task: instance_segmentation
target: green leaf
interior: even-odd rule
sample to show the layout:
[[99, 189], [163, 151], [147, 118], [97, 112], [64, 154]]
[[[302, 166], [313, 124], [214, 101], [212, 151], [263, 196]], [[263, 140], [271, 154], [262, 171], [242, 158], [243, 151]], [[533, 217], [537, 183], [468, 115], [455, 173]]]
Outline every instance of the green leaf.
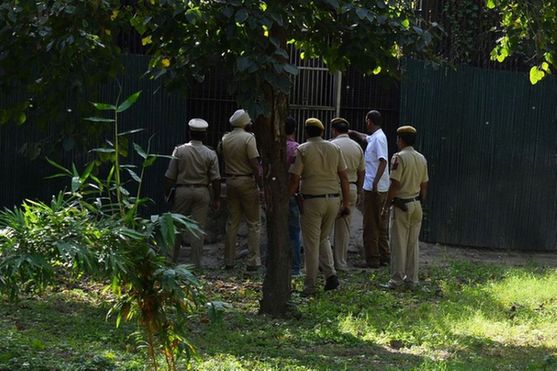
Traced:
[[139, 144], [135, 143], [133, 143], [134, 150], [135, 150], [138, 155], [139, 155], [144, 159], [146, 159], [148, 155], [147, 154]]
[[549, 63], [549, 64], [555, 66], [553, 67], [557, 67], [555, 60], [552, 53], [548, 52], [546, 52], [545, 54], [544, 52], [544, 57], [545, 61]]
[[108, 153], [115, 153], [115, 149], [113, 148], [109, 148], [103, 147], [101, 148], [96, 148], [91, 150], [91, 152]]
[[142, 91], [138, 91], [129, 96], [122, 104], [117, 107], [116, 112], [120, 113], [130, 108], [138, 99]]
[[238, 10], [235, 15], [235, 21], [238, 23], [243, 23], [248, 19], [249, 15], [248, 11], [245, 8], [241, 8], [243, 9]]
[[378, 66], [371, 72], [375, 75], [381, 74], [380, 73], [382, 69], [382, 67], [381, 66]]
[[73, 178], [72, 176], [71, 187], [71, 191], [75, 193], [79, 189], [81, 185], [81, 181], [79, 176], [74, 176]]
[[90, 175], [95, 166], [95, 162], [93, 161], [89, 163], [85, 170], [82, 174], [80, 178], [80, 179], [82, 182], [86, 180]]
[[114, 119], [98, 117], [87, 117], [83, 119], [91, 122], [102, 123], [115, 122], [115, 120]]
[[239, 72], [244, 72], [251, 68], [253, 64], [254, 65], [255, 64], [250, 58], [241, 56], [242, 57], [238, 57], [237, 62], [237, 68]]
[[295, 65], [291, 64], [284, 64], [283, 67], [284, 71], [292, 75], [298, 75], [299, 71], [297, 67]]
[[364, 8], [357, 8], [356, 11], [356, 13], [358, 17], [361, 20], [365, 19], [368, 13], [368, 10]]
[[172, 248], [174, 245], [176, 234], [176, 229], [174, 224], [174, 220], [171, 214], [165, 212], [159, 220], [160, 225], [161, 229], [161, 234], [163, 241], [167, 248]]
[[68, 169], [59, 164], [52, 160], [47, 157], [46, 158], [47, 162], [54, 167], [60, 170], [69, 175], [72, 175], [71, 171]]
[[133, 170], [129, 168], [125, 168], [126, 170], [130, 175], [133, 179], [139, 183], [141, 183], [141, 179]]
[[91, 102], [92, 105], [98, 110], [116, 110], [116, 106], [109, 104], [103, 103], [99, 103]]
[[487, 8], [490, 9], [494, 9], [495, 7], [495, 0], [487, 0], [486, 3]]
[[146, 129], [140, 128], [142, 129], [135, 129], [119, 133], [118, 132], [118, 136], [123, 136], [132, 134], [144, 131]]
[[537, 66], [533, 66], [530, 70], [529, 77], [531, 84], [534, 85], [536, 84], [545, 77], [545, 73], [541, 68]]
[[401, 23], [401, 24], [405, 29], [409, 29], [410, 25], [410, 23], [409, 19], [404, 19]]
[[186, 16], [186, 18], [189, 23], [194, 25], [197, 24], [197, 21], [202, 18], [202, 14], [199, 8], [197, 7], [193, 8], [191, 8], [187, 10], [185, 14]]
[[144, 162], [144, 167], [149, 167], [153, 165], [157, 158], [157, 156], [153, 155], [149, 155]]
[[24, 124], [26, 122], [27, 118], [26, 114], [23, 112], [22, 112], [18, 115], [17, 120], [17, 124], [20, 125]]

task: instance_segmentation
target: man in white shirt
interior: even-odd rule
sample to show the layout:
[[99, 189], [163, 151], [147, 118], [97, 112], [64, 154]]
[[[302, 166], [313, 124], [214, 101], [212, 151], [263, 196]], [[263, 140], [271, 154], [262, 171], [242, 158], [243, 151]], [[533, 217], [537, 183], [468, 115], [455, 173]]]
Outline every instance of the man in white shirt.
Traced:
[[369, 135], [350, 130], [351, 137], [367, 142], [365, 153], [365, 175], [363, 187], [364, 194], [363, 201], [363, 221], [364, 257], [365, 261], [357, 266], [371, 268], [378, 268], [382, 265], [389, 265], [390, 259], [388, 236], [388, 215], [381, 215], [381, 210], [385, 202], [390, 183], [387, 159], [388, 159], [388, 143], [385, 135], [381, 128], [382, 122], [381, 114], [375, 110], [370, 110], [366, 116], [366, 127]]

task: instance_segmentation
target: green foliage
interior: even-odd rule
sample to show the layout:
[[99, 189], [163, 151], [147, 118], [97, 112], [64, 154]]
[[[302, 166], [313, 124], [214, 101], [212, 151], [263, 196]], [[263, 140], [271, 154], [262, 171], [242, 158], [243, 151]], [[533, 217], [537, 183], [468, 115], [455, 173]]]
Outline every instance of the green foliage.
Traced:
[[[121, 157], [126, 151], [127, 136], [137, 130], [121, 133], [118, 129], [118, 116], [136, 102], [141, 92], [137, 92], [116, 105], [93, 103], [98, 111], [112, 111], [114, 119], [105, 120], [95, 117], [89, 119], [103, 125], [111, 125], [114, 135], [106, 147], [95, 149], [98, 159], [92, 162], [80, 174], [74, 165], [69, 170], [51, 160], [47, 160], [61, 172], [53, 176], [70, 178], [70, 191], [54, 197], [50, 204], [26, 200], [21, 209], [7, 210], [0, 213], [0, 290], [15, 299], [22, 290], [35, 292], [55, 283], [64, 275], [79, 276], [85, 274], [107, 281], [116, 300], [108, 315], [115, 316], [117, 326], [124, 320], [136, 320], [140, 325], [153, 370], [157, 368], [157, 355], [162, 353], [169, 369], [176, 369], [176, 359], [184, 353], [189, 359], [193, 350], [187, 339], [187, 317], [200, 301], [200, 284], [185, 265], [174, 266], [169, 263], [167, 257], [174, 245], [176, 234], [188, 229], [199, 233], [198, 225], [180, 214], [166, 213], [145, 218], [139, 214], [139, 208], [149, 200], [141, 197], [141, 187], [145, 171], [158, 156], [134, 143], [135, 150], [142, 159], [139, 176], [133, 171], [134, 165], [121, 164]], [[135, 197], [127, 188], [130, 183], [136, 183], [137, 189]], [[104, 177], [100, 175], [108, 167]], [[128, 172], [129, 178], [125, 177], [124, 171]]]
[[23, 0], [19, 1], [4, 1], [0, 3], [0, 95], [3, 104], [0, 108], [0, 125], [10, 122], [18, 124], [32, 122], [37, 128], [50, 129], [51, 136], [39, 142], [40, 146], [30, 146], [28, 153], [36, 156], [36, 150], [51, 147], [53, 142], [63, 145], [64, 139], [71, 137], [74, 142], [89, 144], [88, 139], [95, 130], [79, 124], [79, 111], [86, 112], [85, 97], [91, 93], [90, 87], [113, 78], [120, 69], [120, 51], [116, 42], [122, 27], [126, 27], [126, 9], [121, 7], [119, 1], [90, 1], [68, 0], [42, 1]]
[[500, 16], [500, 24], [497, 31], [502, 35], [492, 53], [492, 58], [501, 62], [514, 53], [522, 54], [527, 58], [531, 66], [529, 78], [532, 84], [535, 84], [553, 71], [557, 70], [557, 1], [553, 0], [545, 1], [488, 0], [487, 7], [496, 10]]
[[496, 39], [496, 35], [491, 28], [498, 23], [497, 14], [487, 6], [485, 6], [485, 0], [449, 0], [442, 2], [441, 21], [443, 28], [446, 32], [441, 41], [441, 46], [443, 54], [449, 63], [456, 65], [461, 64], [467, 64], [479, 66], [483, 66], [489, 62], [489, 54]]
[[359, 1], [326, 0], [316, 1], [268, 1], [250, 0], [246, 1], [212, 2], [195, 1], [183, 2], [162, 2], [137, 8], [133, 23], [141, 34], [149, 36], [149, 51], [152, 55], [151, 68], [156, 77], [165, 75], [173, 86], [182, 86], [190, 83], [192, 78], [202, 81], [209, 67], [225, 68], [234, 81], [230, 84], [237, 99], [254, 116], [269, 112], [270, 103], [265, 95], [265, 86], [270, 86], [274, 91], [289, 94], [292, 76], [298, 74], [297, 67], [288, 62], [288, 44], [292, 44], [306, 57], [321, 57], [332, 71], [343, 70], [352, 65], [369, 74], [379, 67], [386, 73], [396, 74], [399, 59], [404, 55], [426, 54], [437, 28], [433, 25], [430, 30], [421, 27], [409, 2]]

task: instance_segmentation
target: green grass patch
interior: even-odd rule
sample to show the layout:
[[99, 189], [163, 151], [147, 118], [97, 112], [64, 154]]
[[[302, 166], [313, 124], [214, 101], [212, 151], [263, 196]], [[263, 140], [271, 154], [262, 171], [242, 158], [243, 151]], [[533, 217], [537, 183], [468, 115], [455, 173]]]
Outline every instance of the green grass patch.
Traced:
[[[189, 366], [201, 370], [339, 370], [400, 369], [433, 370], [506, 369], [557, 370], [557, 273], [555, 269], [532, 266], [524, 267], [505, 267], [485, 264], [455, 263], [446, 267], [433, 267], [422, 273], [422, 287], [414, 292], [381, 291], [376, 284], [388, 280], [388, 271], [347, 273], [341, 276], [341, 289], [306, 300], [294, 293], [293, 300], [302, 315], [300, 319], [277, 319], [257, 314], [261, 283], [260, 278], [250, 278], [217, 272], [209, 272], [204, 281], [208, 298], [232, 304], [218, 321], [210, 323], [205, 312], [191, 318], [191, 338], [199, 353]], [[2, 303], [0, 311], [0, 332], [7, 335], [0, 337], [0, 369], [145, 369], [145, 355], [135, 342], [132, 334], [136, 329], [129, 325], [116, 329], [113, 322], [104, 320], [108, 305], [97, 289], [66, 290], [49, 293], [40, 298], [26, 299], [17, 304]], [[293, 285], [300, 289], [303, 281], [297, 278]]]

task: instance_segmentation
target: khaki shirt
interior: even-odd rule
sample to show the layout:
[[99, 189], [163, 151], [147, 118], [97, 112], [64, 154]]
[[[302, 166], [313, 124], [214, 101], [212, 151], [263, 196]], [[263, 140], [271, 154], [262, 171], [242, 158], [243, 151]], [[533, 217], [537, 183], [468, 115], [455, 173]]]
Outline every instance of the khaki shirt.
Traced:
[[294, 163], [290, 168], [289, 172], [301, 177], [301, 192], [310, 195], [317, 195], [338, 193], [340, 192], [338, 171], [346, 170], [346, 166], [344, 158], [339, 147], [331, 142], [325, 141], [320, 137], [314, 137], [309, 139], [298, 147], [296, 151], [296, 157]]
[[250, 159], [258, 158], [259, 154], [257, 149], [255, 136], [252, 134], [247, 132], [242, 128], [234, 128], [231, 132], [224, 135], [222, 139], [222, 148], [225, 165], [225, 175], [249, 175], [253, 173], [253, 171], [249, 164]]
[[346, 170], [349, 182], [354, 184], [357, 180], [357, 175], [358, 171], [365, 171], [365, 165], [363, 153], [361, 146], [349, 137], [348, 134], [340, 134], [330, 142], [340, 147], [343, 156], [346, 164], [347, 169]]
[[179, 146], [175, 148], [172, 154], [175, 158], [171, 159], [165, 175], [168, 178], [176, 181], [176, 184], [195, 185], [203, 184], [207, 185], [211, 182], [220, 178], [219, 166], [217, 156], [215, 152], [204, 145], [199, 141], [193, 140], [188, 143]]
[[420, 192], [420, 185], [423, 183], [428, 182], [429, 178], [428, 177], [427, 162], [424, 156], [418, 152], [413, 147], [409, 146], [403, 149], [399, 152], [394, 154], [391, 160], [391, 169], [390, 178], [399, 182], [400, 182], [400, 188], [394, 196], [400, 198], [412, 198], [418, 196]]

